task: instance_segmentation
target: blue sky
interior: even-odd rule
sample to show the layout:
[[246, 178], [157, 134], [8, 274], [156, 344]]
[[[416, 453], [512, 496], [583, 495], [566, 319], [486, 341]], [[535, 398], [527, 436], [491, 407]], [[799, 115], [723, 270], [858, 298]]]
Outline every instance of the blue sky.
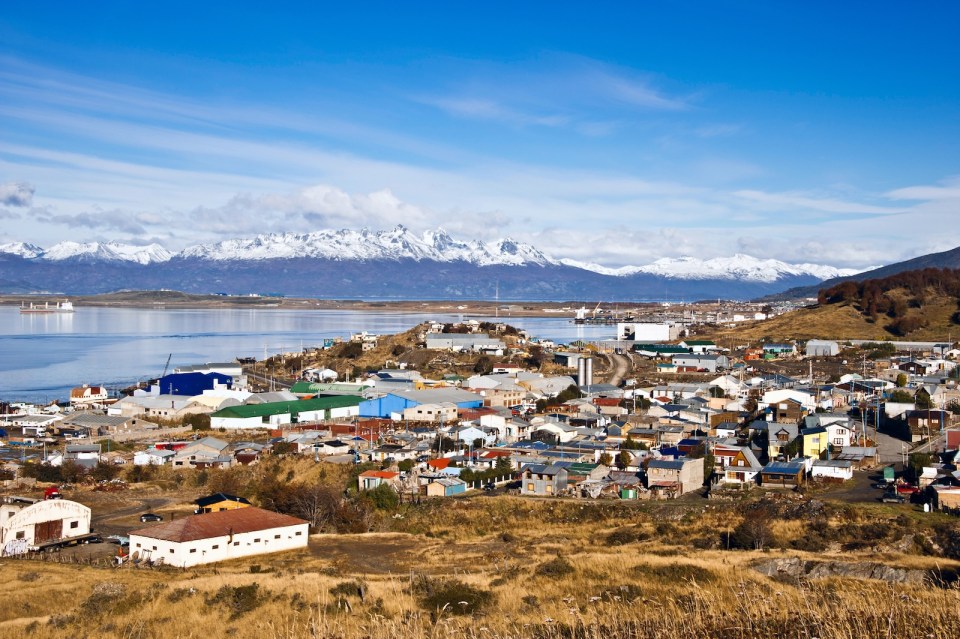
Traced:
[[160, 243], [172, 249], [217, 239], [328, 228], [444, 228], [457, 238], [489, 240], [507, 236], [534, 244], [549, 254], [615, 266], [688, 255], [703, 258], [745, 253], [759, 257], [860, 268], [960, 246], [956, 220], [960, 207], [960, 42], [955, 33], [960, 11], [955, 3], [762, 3], [732, 2], [427, 4], [353, 3], [349, 7], [289, 2], [267, 12], [250, 3], [7, 2], [0, 5], [0, 242], [27, 241], [46, 246], [63, 239]]

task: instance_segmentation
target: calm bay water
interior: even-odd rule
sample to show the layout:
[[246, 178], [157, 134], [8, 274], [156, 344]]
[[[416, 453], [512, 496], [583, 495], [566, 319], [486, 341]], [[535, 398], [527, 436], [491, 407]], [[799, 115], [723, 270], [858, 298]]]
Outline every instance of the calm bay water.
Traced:
[[[118, 388], [161, 375], [167, 356], [171, 356], [170, 367], [218, 361], [231, 361], [237, 357], [263, 357], [265, 351], [269, 354], [322, 344], [323, 338], [346, 337], [351, 333], [365, 331], [377, 334], [399, 333], [427, 320], [450, 322], [462, 319], [493, 319], [463, 315], [339, 311], [335, 310], [227, 309], [150, 309], [82, 307], [72, 314], [20, 314], [17, 307], [0, 307], [0, 399], [8, 401], [43, 401], [67, 399], [71, 387], [86, 383]], [[564, 343], [580, 339], [612, 339], [615, 327], [574, 325], [567, 316], [550, 317], [503, 317], [499, 320], [530, 331], [531, 335]]]

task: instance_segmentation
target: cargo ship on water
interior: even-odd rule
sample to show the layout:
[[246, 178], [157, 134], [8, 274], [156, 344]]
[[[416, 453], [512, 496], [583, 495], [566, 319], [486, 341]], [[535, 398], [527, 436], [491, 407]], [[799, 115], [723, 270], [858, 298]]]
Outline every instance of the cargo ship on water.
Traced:
[[19, 310], [21, 314], [38, 314], [61, 313], [73, 313], [75, 309], [71, 301], [66, 300], [61, 302], [49, 302], [37, 303], [31, 302], [28, 304], [22, 302]]

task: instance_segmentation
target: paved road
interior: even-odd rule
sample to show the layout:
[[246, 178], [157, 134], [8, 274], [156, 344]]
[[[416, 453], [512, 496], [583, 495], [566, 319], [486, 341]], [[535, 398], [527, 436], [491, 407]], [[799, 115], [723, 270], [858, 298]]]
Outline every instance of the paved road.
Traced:
[[815, 499], [821, 496], [825, 499], [835, 500], [847, 503], [868, 502], [878, 501], [884, 492], [880, 489], [873, 488], [872, 483], [882, 481], [882, 469], [875, 469], [870, 471], [855, 471], [852, 480], [844, 483], [836, 488], [829, 489], [821, 495], [814, 495]]
[[899, 464], [903, 461], [904, 454], [910, 454], [912, 444], [886, 434], [877, 432], [875, 435], [880, 463], [885, 465], [890, 464]]

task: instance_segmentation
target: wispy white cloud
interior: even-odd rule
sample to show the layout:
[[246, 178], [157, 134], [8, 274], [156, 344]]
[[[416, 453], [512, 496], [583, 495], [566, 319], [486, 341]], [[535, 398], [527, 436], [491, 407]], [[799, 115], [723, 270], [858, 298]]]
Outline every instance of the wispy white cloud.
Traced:
[[692, 100], [689, 96], [672, 95], [658, 87], [651, 76], [603, 64], [593, 60], [570, 55], [547, 55], [544, 59], [521, 66], [502, 64], [488, 64], [469, 66], [462, 77], [443, 92], [414, 95], [411, 99], [437, 108], [451, 115], [519, 126], [541, 126], [555, 128], [568, 128], [587, 136], [606, 136], [622, 125], [624, 120], [651, 113], [680, 112], [690, 109]]
[[692, 132], [699, 137], [704, 138], [714, 138], [734, 136], [742, 131], [744, 127], [740, 124], [724, 123], [718, 124], [711, 124], [695, 127]]
[[942, 181], [939, 185], [922, 185], [906, 187], [893, 190], [886, 193], [885, 196], [895, 200], [919, 200], [923, 201], [936, 200], [960, 199], [960, 178], [951, 178]]
[[525, 113], [517, 109], [508, 107], [491, 99], [475, 98], [424, 98], [423, 103], [431, 104], [450, 114], [464, 117], [487, 120], [501, 121], [524, 126], [533, 125], [551, 127], [558, 127], [570, 124], [571, 118], [561, 115]]
[[125, 234], [134, 237], [141, 236], [147, 233], [146, 228], [139, 219], [139, 215], [126, 210], [113, 210], [107, 211], [98, 209], [74, 214], [51, 214], [46, 210], [34, 218], [44, 224], [50, 224], [61, 225], [71, 229], [86, 229], [100, 231], [108, 230]]
[[31, 184], [24, 182], [9, 182], [5, 183], [0, 183], [0, 205], [12, 207], [27, 207], [31, 205], [35, 191], [35, 189]]
[[587, 77], [586, 85], [592, 84], [599, 97], [610, 97], [625, 104], [646, 109], [669, 111], [684, 111], [690, 107], [689, 102], [683, 98], [668, 96], [663, 92], [655, 88], [650, 81], [640, 77], [629, 78], [625, 76], [599, 70], [593, 75]]
[[216, 234], [233, 233], [260, 233], [268, 231], [281, 232], [290, 230], [369, 227], [377, 229], [389, 227], [401, 222], [412, 228], [428, 228], [433, 222], [427, 212], [418, 207], [402, 201], [387, 189], [367, 194], [350, 194], [336, 187], [320, 184], [288, 193], [239, 194], [220, 206], [198, 208], [180, 215], [193, 221], [194, 230]]
[[777, 207], [793, 209], [803, 209], [831, 213], [848, 214], [855, 213], [862, 214], [866, 213], [886, 215], [902, 213], [905, 209], [871, 205], [858, 202], [847, 201], [829, 197], [817, 197], [798, 192], [769, 193], [757, 190], [739, 190], [732, 193], [735, 197], [769, 207]]
[[[16, 239], [45, 244], [58, 239], [156, 241], [176, 250], [189, 244], [260, 233], [360, 227], [389, 228], [400, 222], [417, 231], [442, 226], [460, 238], [491, 240], [507, 235], [535, 244], [552, 255], [615, 266], [646, 263], [661, 257], [714, 257], [740, 251], [763, 257], [857, 267], [887, 262], [927, 248], [960, 241], [955, 226], [957, 179], [874, 194], [837, 184], [802, 191], [770, 188], [772, 169], [752, 159], [692, 151], [681, 172], [652, 174], [639, 163], [596, 164], [604, 141], [576, 137], [576, 161], [552, 161], [547, 147], [539, 161], [521, 159], [507, 149], [492, 157], [458, 144], [310, 112], [192, 99], [59, 72], [0, 64], [0, 117], [15, 124], [0, 131], [0, 174], [39, 186], [36, 196], [15, 211], [0, 208], [0, 217], [19, 220]], [[521, 68], [485, 65], [419, 100], [471, 123], [456, 122], [476, 134], [478, 120], [536, 129], [537, 138], [574, 131], [583, 136], [613, 136], [653, 114], [659, 122], [682, 116], [690, 120], [675, 128], [682, 144], [740, 134], [736, 124], [697, 124], [700, 97], [666, 88], [668, 81], [572, 57]], [[909, 217], [912, 228], [941, 228], [944, 232], [904, 243], [903, 220]], [[654, 156], [662, 150], [654, 146], [636, 151]]]

